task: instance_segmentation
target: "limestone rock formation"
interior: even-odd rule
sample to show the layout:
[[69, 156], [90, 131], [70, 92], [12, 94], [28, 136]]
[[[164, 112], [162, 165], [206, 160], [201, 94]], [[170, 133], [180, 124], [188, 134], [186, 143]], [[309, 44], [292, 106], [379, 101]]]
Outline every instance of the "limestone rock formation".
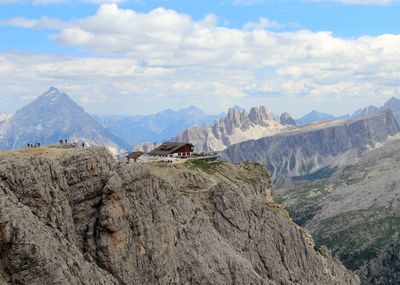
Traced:
[[117, 163], [105, 148], [95, 148], [83, 149], [42, 148], [0, 153], [0, 284], [7, 284], [359, 284], [358, 277], [346, 269], [325, 250], [315, 247], [309, 235], [290, 220], [285, 212], [272, 202], [273, 188], [269, 175], [264, 166], [246, 162], [236, 165], [224, 162], [207, 164], [196, 162], [179, 165], [152, 165]]
[[230, 108], [226, 116], [217, 120], [214, 125], [207, 124], [203, 127], [194, 126], [178, 134], [176, 138], [177, 141], [190, 142], [195, 146], [195, 151], [200, 152], [207, 152], [220, 151], [231, 145], [252, 139], [256, 139], [272, 135], [278, 133], [287, 128], [287, 127], [281, 124], [274, 119], [272, 112], [263, 106], [251, 108], [250, 112], [248, 113], [244, 110], [240, 110], [236, 108]]
[[326, 167], [334, 167], [351, 163], [358, 159], [362, 154], [384, 142], [388, 137], [396, 135], [400, 132], [400, 126], [391, 111], [385, 110], [372, 116], [360, 120], [350, 121], [334, 121], [317, 123], [294, 129], [278, 135], [263, 138], [244, 142], [228, 147], [225, 151], [220, 154], [222, 158], [235, 162], [239, 162], [245, 160], [257, 161], [268, 166], [277, 185], [281, 185], [289, 177], [307, 175], [318, 171]]

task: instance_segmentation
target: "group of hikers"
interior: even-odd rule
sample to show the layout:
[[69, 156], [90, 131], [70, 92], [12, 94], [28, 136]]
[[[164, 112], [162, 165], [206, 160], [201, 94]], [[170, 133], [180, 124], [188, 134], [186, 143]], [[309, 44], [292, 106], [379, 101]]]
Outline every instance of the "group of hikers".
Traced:
[[[60, 139], [59, 142], [59, 144], [68, 144], [68, 140], [66, 139], [62, 140], [64, 139]], [[83, 148], [85, 147], [85, 143], [83, 141], [81, 144], [82, 149]], [[71, 144], [75, 147], [78, 147], [78, 144], [77, 143], [73, 143]]]
[[[27, 148], [37, 148], [41, 146], [41, 143], [39, 142], [34, 143], [36, 144], [31, 143], [27, 143]], [[59, 142], [59, 144], [68, 144], [68, 140], [66, 139], [60, 139]], [[85, 147], [85, 143], [83, 141], [81, 144], [82, 149], [83, 148]], [[76, 143], [71, 144], [76, 147], [78, 147], [78, 144]]]
[[27, 146], [29, 148], [35, 148], [40, 147], [41, 143], [40, 145], [40, 142], [36, 142], [35, 144], [28, 143]]

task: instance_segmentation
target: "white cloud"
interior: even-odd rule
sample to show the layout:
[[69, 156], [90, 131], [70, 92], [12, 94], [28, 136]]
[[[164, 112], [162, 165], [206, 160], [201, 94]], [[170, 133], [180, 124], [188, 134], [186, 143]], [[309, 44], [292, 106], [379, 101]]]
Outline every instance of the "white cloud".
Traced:
[[[131, 106], [125, 101], [143, 106], [140, 110], [144, 111], [163, 106], [195, 104], [214, 111], [222, 105], [259, 100], [271, 100], [278, 97], [296, 107], [295, 101], [305, 97], [321, 100], [353, 100], [358, 97], [361, 102], [376, 102], [394, 94], [400, 94], [398, 83], [400, 79], [400, 62], [394, 60], [400, 57], [400, 35], [365, 36], [353, 39], [338, 38], [326, 31], [316, 32], [305, 30], [289, 32], [273, 32], [269, 30], [274, 22], [267, 19], [245, 25], [243, 29], [236, 29], [219, 26], [215, 15], [209, 15], [197, 21], [188, 15], [161, 8], [145, 13], [120, 8], [114, 4], [103, 4], [93, 16], [66, 22], [44, 18], [36, 20], [18, 18], [1, 21], [0, 25], [14, 25], [29, 28], [55, 29], [52, 39], [61, 45], [73, 46], [101, 55], [101, 57], [81, 58], [62, 58], [46, 55], [0, 54], [0, 85], [11, 91], [16, 84], [28, 86], [38, 94], [47, 86], [56, 85], [74, 94], [82, 94], [83, 102], [105, 102], [102, 108], [115, 105], [125, 108]], [[298, 108], [308, 108], [303, 104]], [[346, 108], [355, 107], [346, 104]]]

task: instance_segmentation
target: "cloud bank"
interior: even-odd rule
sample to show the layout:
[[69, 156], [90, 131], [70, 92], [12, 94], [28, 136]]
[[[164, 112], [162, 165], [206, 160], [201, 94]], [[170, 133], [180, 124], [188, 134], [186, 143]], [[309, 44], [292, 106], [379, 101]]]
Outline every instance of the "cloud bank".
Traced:
[[[85, 102], [100, 102], [130, 100], [135, 104], [150, 104], [154, 100], [169, 107], [168, 102], [174, 100], [182, 106], [190, 102], [214, 111], [225, 105], [240, 102], [246, 105], [265, 97], [265, 103], [272, 98], [282, 98], [282, 103], [310, 98], [314, 100], [352, 100], [379, 101], [399, 94], [400, 63], [397, 59], [400, 55], [400, 36], [391, 34], [376, 36], [365, 36], [352, 39], [339, 38], [326, 31], [315, 32], [304, 30], [289, 32], [274, 32], [270, 30], [280, 24], [264, 18], [256, 23], [248, 23], [241, 30], [219, 26], [217, 17], [211, 14], [199, 20], [194, 20], [188, 15], [164, 8], [158, 8], [147, 13], [140, 13], [130, 9], [121, 9], [115, 4], [102, 4], [94, 15], [72, 21], [63, 21], [48, 18], [32, 19], [17, 18], [0, 21], [0, 25], [7, 25], [29, 28], [55, 30], [50, 39], [59, 45], [76, 47], [94, 55], [90, 57], [62, 58], [46, 55], [0, 54], [0, 82], [4, 87], [2, 96], [8, 90], [18, 90], [13, 82], [17, 82], [30, 90], [38, 90], [47, 85], [62, 85], [68, 91], [85, 95]], [[209, 109], [205, 102], [214, 102]], [[18, 94], [24, 93], [19, 89]]]

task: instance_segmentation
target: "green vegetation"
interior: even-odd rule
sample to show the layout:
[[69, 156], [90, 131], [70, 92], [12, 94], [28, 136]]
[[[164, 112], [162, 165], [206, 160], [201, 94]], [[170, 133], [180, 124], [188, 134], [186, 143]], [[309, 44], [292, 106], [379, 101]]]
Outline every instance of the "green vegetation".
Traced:
[[384, 208], [369, 210], [360, 210], [344, 213], [328, 219], [320, 221], [313, 234], [313, 236], [317, 244], [326, 246], [334, 252], [349, 269], [355, 270], [359, 268], [371, 259], [376, 257], [385, 245], [400, 228], [400, 217], [392, 216], [386, 212]]
[[223, 164], [225, 162], [221, 161], [207, 161], [199, 159], [195, 159], [197, 160], [190, 160], [188, 161], [184, 164], [187, 168], [192, 169], [199, 169], [208, 174], [212, 174], [216, 172], [219, 166]]
[[286, 200], [284, 196], [281, 196], [279, 195], [274, 197], [274, 201], [278, 204], [283, 205]]

